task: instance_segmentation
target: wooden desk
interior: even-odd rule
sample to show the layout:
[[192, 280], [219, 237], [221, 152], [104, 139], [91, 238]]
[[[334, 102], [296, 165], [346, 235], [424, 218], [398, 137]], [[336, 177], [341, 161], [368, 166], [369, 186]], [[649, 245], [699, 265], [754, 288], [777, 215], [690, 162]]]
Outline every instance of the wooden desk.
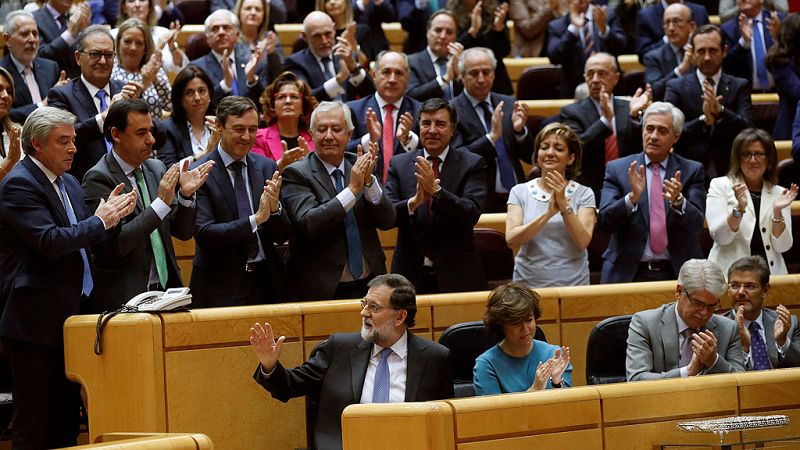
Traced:
[[94, 444], [84, 445], [68, 448], [72, 449], [142, 450], [210, 450], [214, 448], [213, 444], [209, 438], [202, 434], [166, 433], [110, 433], [98, 437]]

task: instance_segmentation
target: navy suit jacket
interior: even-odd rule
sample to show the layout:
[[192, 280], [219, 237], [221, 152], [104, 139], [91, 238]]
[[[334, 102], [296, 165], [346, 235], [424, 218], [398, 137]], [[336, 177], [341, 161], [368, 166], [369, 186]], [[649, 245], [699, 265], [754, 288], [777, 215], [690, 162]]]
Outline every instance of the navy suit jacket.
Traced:
[[[738, 24], [738, 15], [724, 23], [720, 27], [725, 37], [725, 44], [729, 49], [723, 61], [723, 70], [728, 74], [735, 77], [742, 78], [748, 81], [748, 85], [752, 88], [753, 73], [751, 48], [745, 48], [739, 45], [740, 34]], [[765, 46], [764, 48], [765, 56], [774, 42], [770, 33], [768, 24], [764, 24], [763, 30]], [[786, 13], [780, 12], [777, 14], [782, 22], [786, 16]], [[763, 10], [763, 16], [769, 16], [769, 11]]]
[[[192, 291], [194, 306], [199, 307], [228, 306], [265, 303], [267, 299], [252, 299], [239, 289], [231, 289], [232, 285], [239, 287], [247, 284], [247, 274], [245, 268], [248, 258], [246, 243], [254, 237], [249, 217], [239, 218], [233, 185], [227, 169], [224, 165], [218, 148], [198, 161], [197, 166], [211, 159], [215, 164], [206, 182], [197, 192], [197, 212], [195, 234], [196, 249], [190, 286]], [[284, 244], [289, 237], [290, 225], [285, 206], [278, 215], [273, 216], [258, 228], [256, 235], [260, 241], [272, 278], [263, 282], [270, 283], [278, 301], [286, 298], [283, 266], [274, 246]], [[248, 153], [246, 159], [252, 211], [257, 211], [265, 180], [271, 179], [278, 166], [275, 162], [261, 155]]]
[[[95, 117], [99, 112], [92, 97], [79, 76], [63, 86], [56, 87], [50, 90], [48, 96], [48, 105], [71, 112], [78, 118], [75, 126], [77, 151], [71, 168], [69, 172], [81, 181], [87, 171], [91, 168], [108, 152], [107, 143], [103, 135], [103, 131], [98, 125]], [[122, 89], [123, 83], [116, 80], [109, 80], [109, 86], [111, 94], [107, 102]]]
[[[260, 97], [266, 87], [283, 69], [276, 53], [270, 54], [261, 62], [256, 70], [258, 81], [252, 86], [248, 86], [247, 79], [244, 69], [250, 58], [251, 52], [246, 44], [238, 43], [234, 48], [236, 71], [235, 81], [237, 85], [239, 95], [253, 100], [256, 105], [260, 105]], [[224, 79], [222, 67], [214, 54], [211, 52], [197, 59], [193, 60], [190, 64], [201, 68], [210, 78], [214, 86], [213, 101], [216, 105], [222, 98], [234, 94], [230, 92], [224, 92], [219, 84]]]
[[426, 2], [424, 10], [417, 8], [415, 0], [395, 0], [395, 4], [398, 20], [401, 24], [402, 29], [406, 32], [406, 38], [403, 45], [403, 52], [409, 55], [421, 51], [427, 46], [426, 33], [426, 25], [430, 17], [433, 13], [430, 3]]
[[[641, 10], [637, 13], [635, 27], [635, 50], [639, 58], [640, 62], [644, 63], [643, 58], [648, 52], [664, 45], [663, 36], [664, 36], [663, 25], [663, 20], [664, 8], [660, 0], [655, 3]], [[684, 0], [683, 4], [690, 8], [695, 22], [698, 28], [701, 26], [709, 23], [708, 13], [705, 6]]]
[[[431, 98], [444, 98], [444, 93], [437, 80], [437, 74], [426, 48], [421, 51], [408, 56], [409, 64], [409, 79], [406, 91], [406, 95], [415, 99], [421, 102]], [[459, 80], [452, 83], [452, 95], [457, 97], [463, 90], [463, 85]]]
[[[603, 255], [604, 260], [601, 275], [601, 283], [612, 283], [629, 282], [633, 280], [642, 257], [649, 234], [649, 199], [646, 191], [641, 195], [636, 210], [629, 213], [624, 199], [631, 190], [627, 175], [628, 168], [634, 160], [640, 165], [644, 165], [644, 153], [639, 153], [612, 161], [607, 165], [601, 200], [598, 222], [600, 229], [611, 234], [609, 245]], [[680, 170], [685, 206], [684, 214], [680, 214], [673, 210], [665, 199], [666, 225], [668, 237], [668, 247], [674, 271], [676, 275], [685, 261], [692, 258], [702, 258], [703, 254], [699, 244], [699, 234], [703, 226], [705, 206], [704, 172], [701, 164], [672, 153], [669, 158], [665, 175], [665, 180], [674, 177], [676, 171]]]
[[[613, 132], [600, 120], [600, 116], [591, 98], [586, 98], [561, 109], [559, 121], [573, 129], [578, 135], [582, 143], [581, 174], [575, 178], [577, 182], [592, 189], [597, 203], [599, 204], [605, 168], [605, 140]], [[618, 97], [614, 97], [613, 105], [618, 149], [618, 156], [621, 157], [642, 151], [641, 127], [638, 122], [634, 124], [630, 117], [629, 102]]]
[[166, 138], [163, 146], [157, 150], [157, 156], [165, 165], [169, 166], [176, 163], [181, 160], [194, 154], [189, 133], [189, 129], [186, 120], [177, 120], [173, 116], [163, 122], [166, 134]]
[[[580, 37], [573, 34], [568, 31], [570, 20], [569, 15], [555, 19], [548, 23], [548, 55], [552, 64], [561, 64], [563, 77], [560, 94], [560, 98], [572, 98], [576, 87], [584, 81], [583, 73], [586, 57]], [[620, 19], [610, 8], [607, 17], [607, 35], [602, 39], [596, 29], [592, 27], [596, 52], [608, 52], [613, 55], [618, 55], [624, 51], [626, 43], [626, 37]]]
[[0, 292], [5, 309], [0, 320], [0, 336], [51, 347], [56, 351], [63, 351], [63, 324], [67, 317], [78, 314], [81, 304], [83, 265], [80, 249], [85, 248], [88, 258], [92, 258], [88, 248], [110, 237], [102, 222], [87, 209], [79, 182], [69, 174], [62, 175], [78, 224], [71, 225], [59, 195], [44, 173], [28, 156], [21, 160], [0, 184], [0, 262], [2, 266], [2, 284]]
[[[6, 68], [12, 76], [15, 88], [14, 93], [14, 100], [10, 114], [11, 120], [18, 123], [22, 124], [25, 120], [37, 107], [33, 102], [30, 91], [21, 74], [17, 69], [12, 60], [9, 52], [0, 61], [0, 66]], [[41, 95], [43, 99], [47, 97], [47, 93], [56, 83], [61, 75], [57, 64], [53, 61], [42, 58], [35, 58], [32, 62], [34, 76]]]
[[796, 105], [800, 102], [800, 69], [792, 61], [787, 64], [777, 67], [773, 67], [771, 71], [775, 81], [775, 85], [779, 98], [779, 109], [773, 132], [773, 138], [776, 140], [790, 140], [792, 137], [792, 123], [794, 122]]
[[[156, 229], [164, 246], [168, 275], [166, 288], [179, 287], [184, 285], [177, 262], [172, 241], [173, 236], [184, 241], [193, 237], [196, 208], [183, 206], [178, 203], [177, 194], [171, 205], [172, 210], [162, 221], [152, 207], [144, 208], [140, 192], [134, 212], [121, 220], [118, 235], [94, 247], [94, 265], [95, 283], [90, 310], [95, 313], [116, 310], [134, 296], [147, 290], [151, 269], [154, 259], [150, 235]], [[90, 210], [96, 209], [101, 199], [107, 198], [117, 185], [125, 184], [124, 192], [131, 192], [134, 188], [112, 153], [108, 153], [87, 173], [82, 184], [86, 197], [86, 204]], [[158, 198], [159, 184], [166, 170], [165, 164], [156, 159], [148, 159], [142, 163], [141, 168], [151, 202]]]
[[[285, 65], [285, 70], [291, 71], [304, 80], [309, 83], [312, 89], [312, 93], [318, 101], [331, 101], [330, 97], [324, 89], [323, 85], [327, 80], [319, 64], [310, 49], [306, 48], [289, 56], [286, 60]], [[363, 81], [357, 87], [352, 85], [348, 80], [345, 84], [345, 88], [344, 101], [350, 101], [373, 94], [375, 91], [375, 86], [371, 78], [368, 74]], [[339, 59], [332, 56], [334, 68], [334, 77], [339, 68]]]
[[679, 108], [686, 115], [682, 134], [674, 150], [681, 155], [704, 164], [709, 178], [727, 174], [730, 162], [731, 143], [742, 129], [753, 126], [750, 118], [752, 105], [748, 80], [729, 76], [723, 72], [717, 90], [717, 95], [723, 96], [722, 104], [725, 109], [715, 124], [708, 126], [699, 118], [702, 114], [702, 89], [695, 70], [668, 82], [664, 100]]
[[416, 209], [413, 215], [408, 214], [408, 200], [415, 195], [417, 182], [415, 165], [417, 156], [425, 157], [422, 149], [396, 156], [391, 162], [385, 190], [396, 211], [398, 232], [398, 238], [392, 262], [392, 273], [402, 274], [418, 287], [421, 283], [424, 256], [428, 255], [433, 261], [439, 292], [479, 291], [487, 289], [487, 283], [481, 260], [474, 244], [473, 228], [480, 217], [487, 195], [486, 164], [481, 156], [462, 150], [456, 150], [451, 146], [446, 158], [440, 169], [441, 192], [430, 205], [424, 204]]
[[[369, 134], [366, 122], [366, 114], [369, 107], [375, 112], [382, 124], [382, 113], [379, 109], [377, 101], [374, 95], [373, 95], [354, 101], [347, 103], [351, 111], [352, 121], [355, 127], [353, 131], [351, 140], [346, 147], [346, 151], [353, 153], [357, 153], [357, 147], [361, 142], [362, 135]], [[412, 115], [413, 120], [412, 131], [419, 135], [419, 130], [418, 119], [421, 103], [409, 97], [404, 97], [394, 125], [395, 134], [397, 132], [398, 122], [401, 115], [408, 112]], [[384, 164], [382, 139], [378, 143], [380, 148], [378, 159], [373, 172], [379, 181], [383, 181], [382, 177]], [[393, 155], [405, 153], [404, 149], [397, 138], [394, 138]]]
[[61, 36], [60, 26], [45, 6], [33, 12], [33, 14], [39, 33], [39, 42], [38, 57], [52, 60], [58, 63], [58, 66], [67, 73], [67, 77], [72, 78], [80, 76], [80, 69], [75, 59], [74, 53], [76, 49], [75, 45], [69, 45]]
[[800, 164], [800, 102], [799, 102], [796, 109], [795, 116], [792, 127], [792, 156], [794, 160], [797, 164]]
[[670, 45], [661, 45], [649, 51], [644, 55], [643, 64], [645, 67], [645, 82], [651, 84], [654, 102], [663, 100], [666, 90], [666, 85], [668, 81], [677, 78], [674, 70], [678, 65], [677, 56]]

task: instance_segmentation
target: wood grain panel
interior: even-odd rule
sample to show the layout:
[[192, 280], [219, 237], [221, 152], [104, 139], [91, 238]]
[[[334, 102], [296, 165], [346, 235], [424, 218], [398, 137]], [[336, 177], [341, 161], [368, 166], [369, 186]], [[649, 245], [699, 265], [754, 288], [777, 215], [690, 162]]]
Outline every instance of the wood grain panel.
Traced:
[[586, 376], [585, 376], [588, 341], [588, 337], [596, 323], [592, 320], [585, 322], [561, 323], [561, 332], [562, 336], [561, 345], [570, 347], [570, 357], [573, 368], [572, 376], [574, 386], [581, 386], [586, 385]]
[[530, 436], [512, 437], [469, 443], [459, 443], [456, 448], [460, 450], [508, 450], [531, 449], [559, 449], [582, 450], [595, 450], [603, 448], [602, 435], [602, 430], [598, 429], [580, 430]]
[[[638, 424], [626, 426], [608, 427], [603, 429], [605, 449], [611, 450], [615, 449], [638, 450], [657, 450], [659, 444], [719, 444], [720, 440], [716, 435], [684, 432], [677, 428], [677, 423], [684, 421], [682, 420]], [[738, 433], [727, 434], [723, 442], [730, 444], [738, 442], [740, 438]], [[697, 448], [688, 448], [684, 450], [708, 450], [707, 446]], [[705, 419], [714, 417], [701, 417]]]
[[454, 449], [454, 444], [452, 411], [446, 402], [435, 402], [396, 404], [378, 404], [350, 405], [345, 409], [342, 417], [343, 427], [343, 449], [348, 450], [358, 450], [378, 447], [382, 450], [410, 450], [414, 449], [437, 450]]
[[628, 283], [601, 285], [594, 285], [589, 288], [583, 287], [565, 287], [559, 288], [559, 294], [562, 299], [561, 308], [561, 317], [562, 321], [591, 318], [603, 318], [634, 313], [640, 311], [657, 307], [661, 305], [675, 300], [674, 296], [676, 281], [662, 281], [660, 282]]

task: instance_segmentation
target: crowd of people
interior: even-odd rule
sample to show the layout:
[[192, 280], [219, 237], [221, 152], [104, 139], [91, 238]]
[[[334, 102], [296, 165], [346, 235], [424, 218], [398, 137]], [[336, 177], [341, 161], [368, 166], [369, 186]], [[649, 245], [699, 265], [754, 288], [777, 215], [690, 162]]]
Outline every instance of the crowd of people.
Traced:
[[[792, 247], [791, 206], [799, 191], [795, 182], [780, 186], [775, 139], [794, 139], [793, 156], [800, 161], [800, 18], [778, 1], [765, 10], [760, 0], [740, 0], [724, 9], [729, 18], [718, 28], [707, 20], [724, 7], [682, 2], [592, 4], [586, 0], [557, 1], [319, 0], [312, 12], [278, 0], [212, 0], [201, 43], [190, 51], [177, 44], [184, 15], [165, 0], [51, 0], [4, 13], [3, 34], [6, 50], [0, 64], [0, 294], [3, 307], [0, 332], [14, 375], [14, 449], [73, 445], [77, 430], [70, 410], [79, 400], [77, 389], [64, 376], [62, 324], [70, 314], [113, 312], [138, 293], [189, 285], [193, 308], [265, 304], [292, 301], [362, 298], [362, 334], [330, 337], [304, 365], [290, 370], [277, 363], [282, 341], [267, 324], [252, 327], [250, 340], [261, 363], [254, 378], [281, 401], [321, 388], [319, 442], [336, 448], [341, 410], [352, 402], [425, 400], [453, 396], [446, 349], [412, 335], [416, 294], [486, 290], [489, 284], [472, 232], [482, 213], [506, 213], [506, 242], [516, 251], [513, 281], [491, 292], [484, 323], [502, 341], [476, 360], [475, 389], [480, 394], [569, 387], [572, 383], [570, 350], [532, 339], [540, 309], [535, 288], [590, 284], [588, 249], [596, 228], [610, 235], [599, 282], [678, 280], [674, 304], [634, 315], [628, 346], [628, 380], [777, 367], [794, 362], [796, 321], [785, 308], [760, 313], [770, 276], [789, 273], [782, 254]], [[517, 100], [502, 58], [513, 54], [506, 19], [515, 20], [514, 56], [548, 56], [563, 72], [561, 90], [551, 97], [571, 97], [582, 84], [586, 93], [539, 129], [530, 128], [527, 104]], [[636, 52], [646, 69], [646, 82], [630, 97], [615, 95], [621, 76], [616, 55]], [[751, 92], [778, 92], [781, 112], [773, 130], [753, 128]], [[302, 22], [303, 34], [286, 58], [273, 26], [291, 18]], [[182, 279], [172, 238], [196, 242], [191, 279]], [[398, 20], [409, 33], [402, 52], [391, 50], [379, 24]], [[342, 393], [333, 384], [363, 355], [359, 392]], [[397, 228], [397, 244], [388, 264], [377, 231]], [[728, 318], [714, 314], [726, 289], [734, 304]], [[698, 242], [705, 222], [714, 244], [707, 256]], [[662, 342], [664, 323], [676, 332]]]

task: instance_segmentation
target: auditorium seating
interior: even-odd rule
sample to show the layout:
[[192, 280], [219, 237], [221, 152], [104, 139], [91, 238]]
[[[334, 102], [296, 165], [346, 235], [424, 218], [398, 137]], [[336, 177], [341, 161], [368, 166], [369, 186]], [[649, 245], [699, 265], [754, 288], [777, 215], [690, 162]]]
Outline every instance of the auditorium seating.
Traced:
[[632, 315], [622, 315], [608, 318], [598, 323], [592, 330], [588, 338], [586, 364], [586, 380], [589, 385], [614, 383], [625, 381], [626, 377], [625, 366], [625, 356], [627, 345], [628, 330]]
[[520, 100], [545, 100], [553, 97], [561, 84], [562, 76], [561, 66], [552, 65], [537, 67], [531, 67], [525, 70], [521, 75], [517, 83], [517, 98]]

